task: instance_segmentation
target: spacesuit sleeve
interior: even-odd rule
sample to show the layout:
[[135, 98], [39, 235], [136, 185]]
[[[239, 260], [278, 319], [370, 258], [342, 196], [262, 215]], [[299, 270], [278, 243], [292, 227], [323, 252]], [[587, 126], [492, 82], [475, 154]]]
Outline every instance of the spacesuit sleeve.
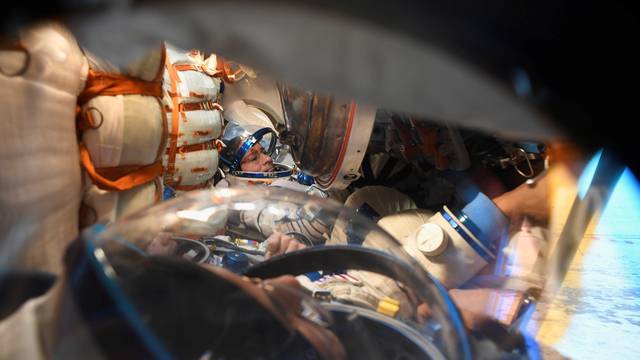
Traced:
[[463, 215], [467, 218], [465, 225], [477, 236], [490, 243], [494, 243], [503, 238], [507, 234], [509, 227], [509, 220], [491, 200], [487, 196], [479, 191], [476, 195], [462, 210]]

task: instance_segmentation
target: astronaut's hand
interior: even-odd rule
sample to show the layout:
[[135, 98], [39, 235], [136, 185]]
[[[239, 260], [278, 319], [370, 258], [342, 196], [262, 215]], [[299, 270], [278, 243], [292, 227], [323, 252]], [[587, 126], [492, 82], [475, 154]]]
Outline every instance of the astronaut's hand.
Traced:
[[534, 187], [523, 184], [514, 189], [499, 196], [492, 200], [500, 210], [508, 217], [512, 224], [520, 224], [525, 217], [545, 225], [548, 220], [550, 212], [549, 193], [550, 189], [549, 180], [549, 176], [546, 175], [541, 177]]
[[472, 330], [480, 330], [486, 323], [497, 322], [497, 318], [492, 318], [482, 312], [483, 310], [491, 306], [479, 294], [484, 291], [490, 289], [473, 289], [469, 290], [455, 289], [451, 289], [448, 293], [458, 308], [464, 324], [467, 329]]
[[172, 234], [165, 232], [161, 232], [153, 239], [146, 249], [146, 253], [150, 255], [160, 255], [158, 256], [167, 255], [171, 255], [175, 252], [177, 245], [176, 241], [172, 239]]
[[417, 322], [420, 324], [424, 324], [430, 319], [432, 315], [432, 311], [429, 305], [425, 303], [421, 303], [417, 308], [416, 313]]
[[269, 258], [273, 256], [298, 250], [305, 248], [305, 245], [297, 241], [294, 237], [278, 232], [274, 232], [267, 238], [267, 247], [266, 258]]

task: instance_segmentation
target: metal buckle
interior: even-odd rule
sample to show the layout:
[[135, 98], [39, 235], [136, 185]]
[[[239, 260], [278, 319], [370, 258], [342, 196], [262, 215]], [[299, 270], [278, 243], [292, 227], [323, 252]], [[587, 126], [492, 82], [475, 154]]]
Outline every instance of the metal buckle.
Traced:
[[544, 157], [544, 168], [536, 177], [527, 179], [525, 183], [530, 187], [535, 187], [536, 183], [548, 172], [549, 164], [549, 156]]
[[[530, 160], [529, 155], [524, 149], [518, 147], [514, 148], [511, 154], [511, 160], [516, 171], [522, 176], [528, 179], [532, 178], [536, 174], [533, 168]], [[525, 160], [528, 168], [528, 172], [525, 172], [519, 168], [519, 164], [523, 161], [521, 161], [522, 157]]]

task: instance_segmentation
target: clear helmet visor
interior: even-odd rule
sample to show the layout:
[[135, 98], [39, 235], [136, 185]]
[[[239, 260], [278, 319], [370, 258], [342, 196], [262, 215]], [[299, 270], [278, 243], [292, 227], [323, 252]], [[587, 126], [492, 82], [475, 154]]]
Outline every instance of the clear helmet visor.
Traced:
[[[279, 189], [255, 187], [242, 189], [224, 189], [191, 193], [123, 220], [107, 228], [94, 228], [84, 234], [85, 251], [113, 298], [128, 305], [128, 320], [153, 353], [167, 353], [177, 357], [278, 358], [312, 353], [322, 358], [469, 358], [470, 350], [460, 317], [444, 289], [417, 264], [390, 235], [368, 219], [331, 201]], [[338, 235], [346, 220], [349, 234], [365, 239], [361, 246], [345, 242]]]

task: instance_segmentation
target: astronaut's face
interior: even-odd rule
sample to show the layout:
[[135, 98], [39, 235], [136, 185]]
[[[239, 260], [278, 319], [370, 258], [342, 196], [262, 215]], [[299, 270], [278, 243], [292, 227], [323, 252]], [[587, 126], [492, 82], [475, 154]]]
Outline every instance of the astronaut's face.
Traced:
[[254, 172], [270, 172], [274, 170], [273, 160], [265, 151], [261, 145], [257, 142], [247, 153], [242, 160], [239, 168], [243, 171]]

